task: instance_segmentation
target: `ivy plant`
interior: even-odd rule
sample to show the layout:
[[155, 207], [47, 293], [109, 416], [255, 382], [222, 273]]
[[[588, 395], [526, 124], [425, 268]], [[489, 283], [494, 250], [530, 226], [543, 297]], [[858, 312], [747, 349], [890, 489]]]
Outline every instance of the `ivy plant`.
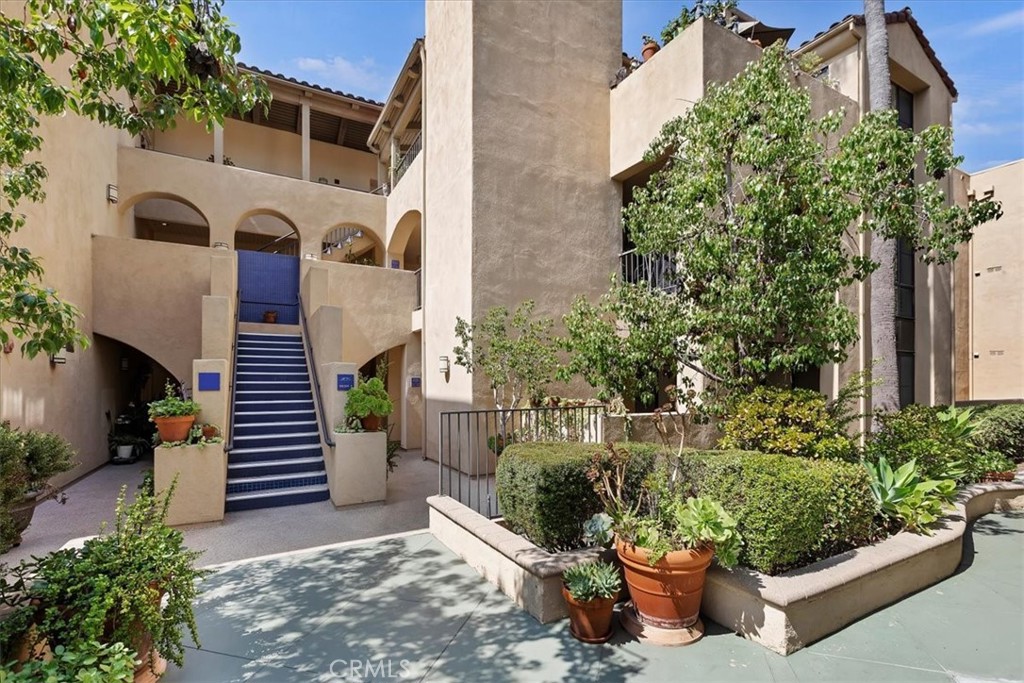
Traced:
[[26, 223], [22, 203], [43, 201], [47, 169], [37, 156], [44, 144], [39, 125], [44, 117], [79, 115], [136, 135], [148, 130], [172, 127], [179, 116], [205, 123], [210, 128], [232, 111], [246, 111], [269, 101], [269, 89], [259, 77], [238, 70], [235, 58], [241, 42], [220, 10], [221, 0], [30, 0], [0, 11], [0, 310], [0, 343], [7, 343], [12, 336], [21, 340], [21, 352], [28, 357], [59, 351], [69, 344], [86, 347], [88, 339], [75, 327], [81, 312], [45, 284], [41, 261], [13, 240]]

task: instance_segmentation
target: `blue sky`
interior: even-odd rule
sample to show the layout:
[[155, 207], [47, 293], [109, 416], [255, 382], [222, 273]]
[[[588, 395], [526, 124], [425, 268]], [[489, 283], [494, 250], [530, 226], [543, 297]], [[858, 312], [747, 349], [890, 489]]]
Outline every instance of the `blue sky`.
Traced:
[[[385, 98], [414, 39], [424, 34], [424, 3], [419, 0], [228, 0], [224, 11], [236, 23], [243, 42], [242, 61], [354, 94], [379, 99]], [[954, 128], [957, 152], [967, 157], [963, 168], [972, 171], [1024, 157], [1024, 0], [918, 0], [914, 2], [887, 2], [890, 12], [908, 4], [961, 93], [954, 107]], [[797, 28], [790, 45], [796, 46], [849, 13], [862, 12], [863, 0], [740, 0], [740, 7], [768, 24]], [[668, 20], [677, 14], [682, 4], [679, 0], [624, 0], [623, 17], [625, 51], [638, 54], [642, 34], [657, 35]]]

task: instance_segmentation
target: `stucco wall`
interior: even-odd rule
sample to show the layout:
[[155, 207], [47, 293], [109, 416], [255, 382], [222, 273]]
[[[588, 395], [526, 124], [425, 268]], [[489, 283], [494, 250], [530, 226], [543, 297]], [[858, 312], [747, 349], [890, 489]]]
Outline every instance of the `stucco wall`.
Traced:
[[968, 308], [964, 317], [967, 322], [968, 346], [964, 353], [970, 366], [969, 400], [1024, 399], [1024, 202], [1021, 195], [1024, 188], [1024, 159], [973, 174], [970, 179], [970, 186], [980, 199], [989, 188], [994, 188], [994, 198], [1002, 202], [1004, 216], [999, 220], [984, 224], [975, 231], [975, 236], [961, 255], [967, 264], [962, 286], [968, 293]]
[[221, 241], [233, 246], [235, 230], [242, 219], [259, 212], [275, 213], [297, 227], [301, 238], [301, 253], [320, 253], [323, 236], [333, 228], [342, 224], [362, 226], [382, 242], [386, 212], [386, 197], [327, 186], [235, 167], [219, 166], [203, 161], [124, 146], [118, 151], [121, 210], [126, 211], [136, 202], [152, 196], [168, 196], [186, 201], [202, 213], [209, 223], [211, 243]]
[[425, 231], [430, 233], [424, 252], [423, 329], [424, 352], [423, 363], [432, 373], [424, 379], [426, 446], [426, 455], [437, 457], [437, 415], [440, 410], [469, 408], [472, 402], [472, 382], [468, 375], [456, 368], [446, 377], [436, 371], [439, 356], [453, 356], [455, 317], [472, 318], [472, 278], [470, 266], [473, 256], [472, 219], [473, 177], [473, 107], [472, 84], [475, 57], [473, 48], [473, 15], [478, 5], [468, 2], [458, 3], [441, 0], [426, 0], [426, 31], [428, 46], [424, 70], [424, 106], [423, 153], [425, 167], [424, 214], [427, 220]]
[[[21, 203], [18, 209], [26, 214], [26, 225], [10, 242], [42, 257], [45, 274], [41, 284], [55, 288], [64, 299], [80, 307], [83, 315], [78, 325], [93, 342], [91, 348], [63, 354], [67, 364], [51, 366], [45, 354], [30, 361], [20, 355], [17, 345], [11, 354], [0, 354], [0, 420], [10, 420], [13, 425], [53, 431], [68, 439], [78, 452], [79, 466], [56, 482], [66, 482], [107, 461], [105, 412], [123, 407], [119, 393], [119, 352], [116, 344], [94, 334], [93, 286], [91, 234], [115, 235], [119, 231], [116, 206], [106, 202], [107, 184], [118, 184], [116, 145], [131, 142], [124, 134], [69, 114], [60, 118], [43, 118], [39, 131], [44, 141], [39, 157], [50, 173], [44, 184], [47, 200], [42, 204]], [[46, 67], [60, 79], [66, 76], [68, 63], [61, 61]], [[21, 3], [0, 2], [0, 12], [18, 15]]]
[[220, 251], [208, 248], [131, 239], [95, 236], [93, 242], [94, 330], [100, 333], [128, 344], [152, 357], [182, 382], [190, 384], [193, 360], [202, 356], [202, 296], [210, 294], [212, 259], [222, 255]]

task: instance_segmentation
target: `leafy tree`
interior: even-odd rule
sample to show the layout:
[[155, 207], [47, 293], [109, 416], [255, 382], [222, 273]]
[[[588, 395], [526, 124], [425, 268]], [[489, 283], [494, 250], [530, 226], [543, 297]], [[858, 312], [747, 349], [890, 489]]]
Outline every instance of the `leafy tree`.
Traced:
[[[844, 112], [834, 110], [817, 119], [811, 115], [811, 95], [796, 82], [797, 66], [775, 45], [730, 83], [710, 86], [705, 97], [681, 117], [667, 123], [646, 154], [647, 162], [665, 161], [624, 211], [626, 226], [641, 255], [674, 254], [677, 266], [669, 289], [658, 295], [638, 296], [625, 285], [601, 306], [579, 302], [567, 322], [572, 337], [573, 320], [581, 323], [571, 344], [579, 360], [605, 353], [609, 367], [591, 365], [590, 382], [620, 392], [625, 383], [611, 363], [618, 357], [649, 358], [659, 363], [671, 352], [677, 366], [689, 364], [727, 393], [763, 384], [773, 375], [844, 360], [857, 335], [855, 316], [838, 297], [840, 289], [869, 276], [879, 264], [857, 250], [856, 230], [870, 230], [886, 239], [904, 238], [917, 249], [925, 262], [946, 262], [955, 257], [957, 244], [969, 239], [974, 227], [1001, 214], [998, 203], [980, 200], [965, 207], [947, 205], [937, 181], [962, 160], [951, 153], [952, 132], [937, 125], [917, 134], [900, 129], [893, 110], [872, 112], [843, 136]], [[919, 152], [930, 181], [916, 186], [911, 180]]]
[[211, 126], [232, 111], [246, 111], [269, 100], [269, 90], [260, 78], [239, 71], [234, 60], [241, 43], [220, 11], [221, 0], [28, 0], [23, 4], [6, 2], [0, 14], [0, 342], [6, 343], [12, 335], [22, 340], [22, 352], [28, 357], [57, 351], [69, 343], [87, 346], [88, 340], [75, 326], [80, 311], [42, 284], [44, 273], [39, 259], [12, 241], [25, 223], [25, 215], [18, 210], [22, 202], [42, 202], [47, 169], [36, 157], [44, 142], [39, 130], [41, 118], [75, 114], [136, 134], [172, 126], [179, 115]]
[[511, 315], [506, 307], [490, 308], [481, 319], [471, 324], [458, 316], [455, 331], [460, 343], [454, 350], [456, 365], [466, 368], [468, 372], [480, 371], [486, 376], [491, 388], [495, 405], [505, 419], [507, 411], [517, 407], [524, 399], [536, 404], [542, 399], [547, 386], [553, 379], [558, 364], [551, 332], [554, 323], [550, 318], [533, 316], [535, 304], [531, 299], [521, 303]]

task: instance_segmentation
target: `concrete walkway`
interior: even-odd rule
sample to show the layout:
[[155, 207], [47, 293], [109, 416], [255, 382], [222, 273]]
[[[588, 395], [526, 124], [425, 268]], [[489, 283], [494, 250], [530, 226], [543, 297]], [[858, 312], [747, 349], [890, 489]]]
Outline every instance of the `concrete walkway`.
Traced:
[[[370, 504], [338, 510], [329, 501], [305, 505], [228, 513], [222, 522], [182, 527], [188, 547], [204, 551], [199, 563], [206, 565], [425, 528], [429, 522], [425, 498], [437, 492], [437, 463], [423, 460], [419, 451], [407, 451], [402, 454], [398, 467], [388, 480], [387, 504]], [[0, 562], [13, 564], [32, 555], [41, 555], [59, 548], [71, 539], [97, 534], [103, 521], [112, 522], [118, 490], [125, 484], [131, 496], [142, 481], [145, 471], [152, 468], [151, 458], [131, 465], [106, 465], [67, 488], [68, 501], [64, 506], [49, 500], [37, 508], [32, 524], [25, 533], [22, 545], [0, 556]]]
[[226, 565], [208, 579], [196, 610], [203, 650], [189, 649], [184, 670], [172, 669], [163, 681], [195, 683], [245, 681], [286, 682], [392, 680], [460, 681], [645, 681], [965, 681], [1024, 680], [1024, 513], [1011, 513], [981, 518], [966, 537], [964, 561], [954, 577], [863, 619], [844, 630], [789, 657], [782, 657], [710, 623], [707, 637], [693, 646], [676, 649], [639, 645], [620, 630], [609, 645], [588, 647], [569, 637], [565, 621], [540, 626], [426, 532]]

